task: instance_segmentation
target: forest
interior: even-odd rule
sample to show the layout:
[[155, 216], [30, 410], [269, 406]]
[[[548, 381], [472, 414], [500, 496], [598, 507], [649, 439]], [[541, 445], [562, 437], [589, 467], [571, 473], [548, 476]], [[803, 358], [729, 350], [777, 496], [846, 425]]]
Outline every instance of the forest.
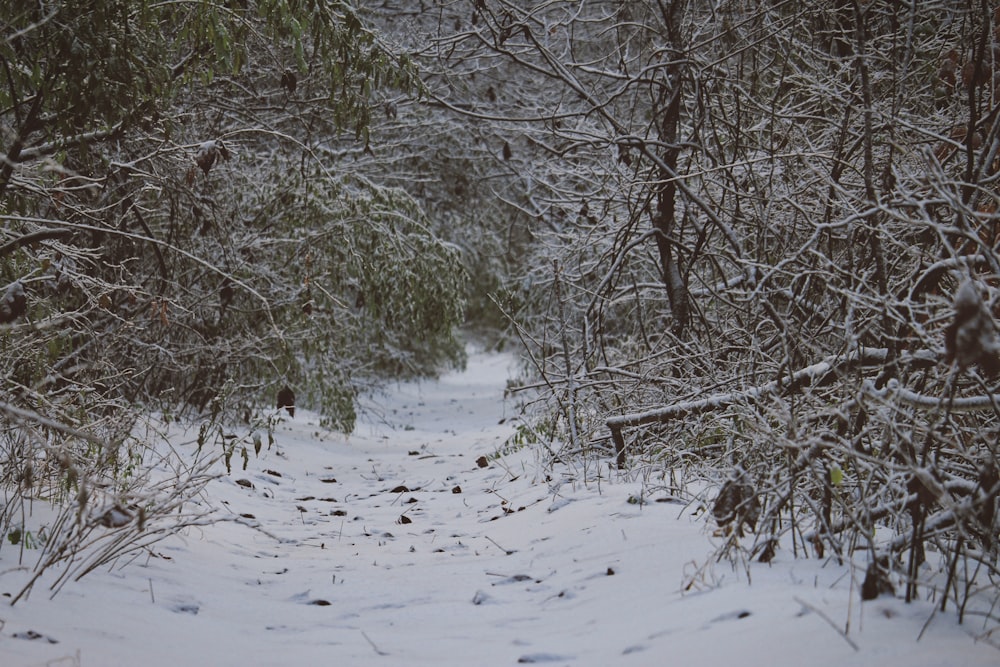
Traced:
[[473, 334], [520, 355], [525, 365], [507, 392], [524, 398], [524, 411], [507, 448], [534, 448], [549, 462], [571, 462], [589, 476], [629, 475], [653, 491], [713, 490], [705, 499], [726, 537], [720, 558], [768, 561], [779, 548], [804, 558], [871, 554], [866, 586], [876, 594], [891, 570], [904, 578], [906, 600], [921, 594], [929, 569], [944, 573], [938, 600], [962, 614], [970, 598], [1000, 600], [997, 499], [1000, 488], [1000, 346], [994, 318], [1000, 299], [1000, 7], [985, 0], [372, 0], [96, 0], [65, 2], [0, 2], [0, 489], [0, 548], [23, 549], [26, 507], [40, 497], [61, 508], [45, 539], [38, 570], [81, 559], [91, 569], [154, 543], [197, 519], [183, 510], [209, 477], [204, 466], [177, 464], [170, 485], [150, 477], [149, 442], [163, 423], [189, 419], [200, 425], [198, 448], [236, 468], [267, 445], [278, 392], [288, 386], [298, 407], [318, 411], [329, 430], [352, 431], [360, 397], [396, 380], [429, 376], [464, 363], [464, 337]]

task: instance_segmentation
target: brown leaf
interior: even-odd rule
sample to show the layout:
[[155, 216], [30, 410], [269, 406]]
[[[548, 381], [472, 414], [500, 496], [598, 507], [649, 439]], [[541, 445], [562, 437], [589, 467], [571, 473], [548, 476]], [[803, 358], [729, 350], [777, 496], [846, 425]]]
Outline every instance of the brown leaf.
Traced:
[[219, 157], [225, 160], [229, 159], [231, 155], [228, 149], [221, 140], [210, 140], [202, 143], [199, 147], [194, 159], [196, 165], [207, 175]]
[[944, 335], [946, 362], [956, 364], [960, 371], [977, 364], [987, 376], [995, 376], [1000, 370], [1000, 345], [997, 340], [995, 323], [982, 298], [976, 284], [970, 280], [962, 284], [956, 292], [954, 300], [954, 318], [947, 328]]
[[861, 587], [861, 592], [862, 600], [866, 601], [875, 599], [883, 594], [894, 595], [894, 588], [892, 583], [889, 578], [888, 558], [881, 557], [870, 563], [864, 580]]
[[281, 76], [280, 85], [284, 89], [291, 95], [296, 92], [297, 84], [297, 76], [292, 70], [286, 69]]
[[760, 504], [755, 491], [746, 472], [738, 468], [721, 489], [712, 508], [713, 515], [721, 529], [727, 527], [730, 523], [734, 523], [734, 529], [738, 535], [742, 535], [742, 530], [744, 525], [748, 526], [752, 531], [755, 527], [760, 511]]
[[286, 385], [278, 392], [276, 401], [278, 410], [285, 408], [290, 416], [294, 418], [295, 406], [295, 393]]
[[23, 284], [20, 280], [16, 280], [8, 286], [0, 302], [0, 323], [7, 323], [16, 319], [25, 313], [26, 309], [26, 296]]

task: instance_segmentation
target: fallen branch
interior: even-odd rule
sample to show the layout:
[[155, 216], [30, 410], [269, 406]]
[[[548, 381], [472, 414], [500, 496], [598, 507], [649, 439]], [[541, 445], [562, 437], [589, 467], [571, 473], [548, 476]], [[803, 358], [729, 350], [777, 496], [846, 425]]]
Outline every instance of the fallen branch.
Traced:
[[[619, 469], [625, 465], [626, 447], [622, 432], [624, 428], [656, 423], [664, 423], [687, 416], [724, 409], [734, 404], [756, 401], [763, 397], [783, 393], [793, 393], [815, 386], [821, 386], [855, 368], [878, 368], [889, 359], [888, 351], [882, 347], [832, 357], [794, 372], [790, 375], [748, 389], [716, 394], [700, 399], [682, 402], [646, 411], [609, 417], [605, 422], [611, 432]], [[865, 380], [862, 386], [862, 393], [865, 397], [883, 401], [895, 400], [922, 410], [941, 409], [944, 405], [942, 397], [924, 395], [901, 386], [897, 380], [891, 378], [883, 388], [877, 388], [872, 380]], [[946, 407], [952, 412], [974, 412], [996, 409], [1000, 404], [1000, 393], [987, 395], [953, 398], [949, 400]], [[935, 363], [940, 356], [933, 351], [925, 350], [912, 355], [911, 360], [923, 363]]]
[[976, 396], [953, 398], [946, 402], [940, 397], [920, 394], [899, 385], [898, 380], [892, 379], [881, 389], [877, 389], [871, 381], [865, 381], [863, 385], [863, 392], [868, 397], [886, 401], [894, 399], [911, 406], [925, 410], [935, 410], [945, 406], [952, 412], [975, 412], [994, 409], [1000, 401], [1000, 394], [991, 394]]
[[664, 423], [690, 415], [723, 409], [737, 403], [757, 400], [764, 396], [773, 395], [780, 392], [796, 392], [811, 386], [821, 385], [856, 367], [872, 367], [884, 364], [889, 357], [887, 348], [867, 349], [832, 357], [761, 385], [747, 389], [717, 394], [701, 399], [679, 403], [642, 412], [614, 416], [607, 419], [606, 424], [610, 430], [615, 447], [618, 468], [624, 467], [626, 456], [626, 447], [622, 432], [624, 428], [656, 423]]

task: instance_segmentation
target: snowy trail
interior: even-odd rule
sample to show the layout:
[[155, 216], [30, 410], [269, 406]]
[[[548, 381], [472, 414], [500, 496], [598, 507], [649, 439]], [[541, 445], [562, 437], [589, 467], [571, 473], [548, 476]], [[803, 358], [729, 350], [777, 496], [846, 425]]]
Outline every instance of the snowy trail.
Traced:
[[[377, 405], [349, 439], [319, 432], [315, 415], [301, 413], [278, 428], [276, 447], [209, 485], [206, 500], [241, 520], [221, 522], [160, 543], [152, 556], [127, 568], [95, 573], [51, 600], [38, 593], [15, 607], [0, 607], [0, 666], [31, 665], [453, 665], [787, 665], [1000, 665], [1000, 651], [970, 637], [978, 628], [957, 626], [952, 615], [934, 617], [920, 642], [916, 640], [933, 607], [886, 598], [862, 605], [852, 590], [852, 569], [824, 561], [796, 560], [782, 553], [771, 567], [753, 563], [749, 587], [746, 572], [711, 560], [712, 542], [706, 525], [677, 503], [630, 504], [641, 485], [614, 479], [583, 485], [568, 472], [539, 470], [530, 448], [494, 457], [512, 431], [502, 399], [510, 358], [474, 352], [466, 372], [446, 375], [439, 382], [401, 385]], [[18, 578], [0, 574], [0, 593], [10, 592]]]

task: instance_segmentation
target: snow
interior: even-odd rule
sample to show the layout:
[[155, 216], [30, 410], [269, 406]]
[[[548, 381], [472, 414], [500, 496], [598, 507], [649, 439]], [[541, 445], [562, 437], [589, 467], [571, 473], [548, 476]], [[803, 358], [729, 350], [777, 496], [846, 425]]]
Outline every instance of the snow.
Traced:
[[[672, 501], [635, 503], [644, 492], [642, 483], [604, 468], [603, 479], [582, 480], [579, 469], [542, 466], [531, 447], [504, 447], [515, 426], [502, 392], [513, 361], [509, 356], [473, 351], [466, 371], [448, 374], [436, 382], [404, 384], [370, 404], [355, 434], [347, 438], [320, 430], [317, 416], [301, 409], [278, 426], [275, 446], [227, 476], [223, 465], [199, 501], [218, 508], [221, 520], [160, 542], [149, 554], [66, 585], [53, 600], [46, 593], [56, 573], [47, 573], [28, 599], [0, 609], [0, 665], [156, 666], [161, 665], [517, 665], [868, 665], [917, 667], [1000, 664], [997, 637], [975, 639], [985, 631], [980, 618], [958, 625], [954, 612], [937, 613], [929, 600], [910, 604], [888, 596], [862, 604], [858, 591], [866, 563], [839, 565], [833, 560], [799, 559], [782, 550], [770, 565], [717, 560], [714, 526], [691, 506]], [[13, 563], [15, 549], [0, 550], [0, 595], [14, 596], [28, 576]], [[193, 449], [190, 435], [178, 438], [175, 447]]]

